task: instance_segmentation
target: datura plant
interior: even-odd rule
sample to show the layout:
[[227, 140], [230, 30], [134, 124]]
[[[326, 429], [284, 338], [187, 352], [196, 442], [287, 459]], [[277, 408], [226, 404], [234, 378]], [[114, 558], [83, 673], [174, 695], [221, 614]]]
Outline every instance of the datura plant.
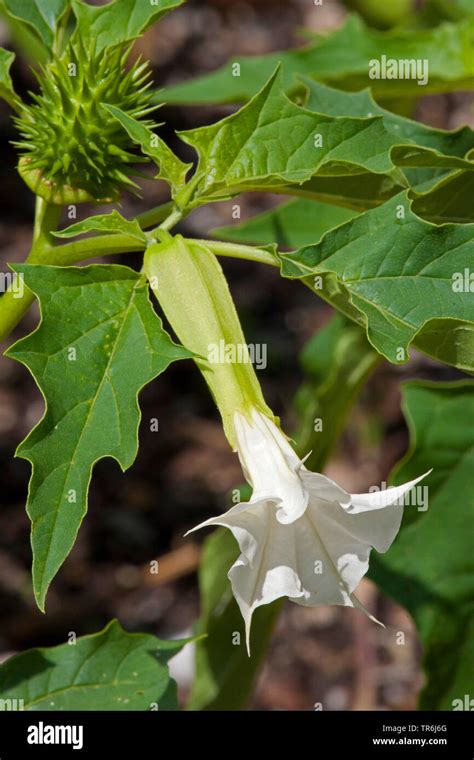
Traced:
[[[140, 415], [137, 394], [176, 360], [193, 361], [214, 399], [228, 443], [238, 457], [252, 495], [245, 501], [242, 489], [229, 510], [196, 526], [224, 526], [205, 541], [200, 571], [202, 614], [195, 631], [196, 676], [188, 707], [237, 709], [245, 704], [284, 597], [302, 606], [344, 605], [378, 618], [357, 599], [357, 587], [366, 574], [412, 614], [424, 645], [427, 682], [420, 704], [444, 709], [467, 690], [463, 652], [453, 647], [468, 617], [474, 569], [470, 540], [474, 503], [468, 486], [473, 460], [474, 278], [470, 271], [474, 236], [473, 206], [474, 132], [467, 126], [448, 132], [418, 123], [381, 106], [389, 98], [467, 89], [474, 81], [472, 16], [422, 31], [375, 32], [354, 15], [336, 32], [317, 39], [301, 50], [233, 62], [214, 74], [155, 92], [151, 68], [133, 53], [133, 42], [166, 13], [183, 4], [183, 0], [118, 0], [96, 7], [80, 0], [37, 0], [29, 5], [3, 0], [6, 19], [34, 39], [43, 60], [34, 67], [38, 87], [23, 101], [15, 91], [9, 72], [14, 53], [1, 49], [0, 93], [14, 111], [19, 174], [37, 199], [31, 250], [24, 263], [11, 264], [0, 306], [0, 335], [7, 339], [36, 298], [42, 315], [37, 329], [8, 348], [7, 355], [30, 370], [45, 400], [45, 415], [18, 447], [17, 455], [32, 464], [26, 511], [31, 521], [32, 587], [38, 607], [44, 612], [48, 590], [72, 548], [85, 515], [93, 467], [100, 458], [113, 457], [125, 471], [137, 456]], [[25, 709], [177, 709], [166, 661], [186, 643], [127, 633], [114, 621], [98, 634], [48, 650], [48, 672], [27, 676], [36, 651], [22, 653], [0, 666], [1, 698], [26, 700]], [[223, 256], [266, 265], [288, 280], [287, 288], [307, 287], [339, 313], [309, 343], [303, 355], [304, 384], [296, 400], [298, 427], [287, 431], [267, 404], [220, 260]], [[367, 483], [367, 493], [355, 494], [321, 473], [370, 374], [382, 361], [403, 366], [415, 350], [450, 368], [451, 383], [407, 382], [401, 391], [412, 443], [388, 488]], [[194, 209], [226, 200], [235, 220], [239, 194], [257, 192], [287, 196], [286, 202], [253, 219], [216, 230], [207, 240], [185, 236], [190, 225], [175, 229]], [[163, 103], [236, 102], [241, 106], [223, 120], [178, 133], [173, 149], [162, 139], [155, 111]], [[138, 196], [144, 171], [169, 189], [169, 201], [127, 219], [115, 208], [87, 216], [83, 202], [118, 203], [127, 192]], [[94, 258], [124, 253], [137, 255], [135, 268], [109, 263], [75, 266]], [[450, 679], [439, 678], [433, 654], [442, 639], [448, 652]], [[373, 62], [415, 64], [382, 77]], [[91, 666], [106, 678], [99, 695], [86, 679]], [[124, 657], [119, 676], [108, 679], [106, 661]], [[242, 628], [247, 643], [242, 645], [233, 638]], [[417, 60], [427, 64], [417, 81]]]

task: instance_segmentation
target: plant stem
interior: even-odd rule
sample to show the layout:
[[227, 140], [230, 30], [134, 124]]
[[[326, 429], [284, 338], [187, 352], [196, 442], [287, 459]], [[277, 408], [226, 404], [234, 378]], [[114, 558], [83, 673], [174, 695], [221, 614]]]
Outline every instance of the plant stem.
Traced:
[[35, 251], [34, 256], [41, 258], [45, 251], [55, 243], [54, 238], [51, 237], [50, 232], [56, 230], [60, 219], [62, 208], [61, 206], [50, 204], [42, 198], [37, 195], [36, 201], [33, 237], [33, 245], [32, 250], [29, 255], [30, 262]]
[[158, 229], [167, 231], [173, 228], [175, 224], [177, 224], [183, 217], [183, 211], [177, 208], [174, 208], [167, 218], [159, 225]]
[[[88, 259], [106, 255], [144, 251], [144, 246], [137, 239], [126, 235], [113, 234], [101, 235], [60, 245], [51, 237], [50, 232], [56, 230], [61, 215], [61, 207], [48, 204], [38, 196], [36, 206], [32, 249], [26, 259], [26, 263], [65, 266], [75, 264]], [[4, 340], [16, 326], [35, 300], [34, 294], [26, 286], [21, 298], [10, 287], [0, 299], [0, 341]], [[175, 204], [169, 202], [138, 215], [137, 220], [143, 228], [153, 226], [170, 216]]]
[[[41, 198], [37, 197], [36, 203], [33, 242], [32, 248], [26, 259], [27, 263], [41, 263], [52, 245], [50, 232], [56, 228], [61, 214], [61, 207], [49, 204]], [[35, 297], [31, 290], [25, 287], [23, 293], [20, 298], [18, 290], [9, 288], [0, 299], [0, 340], [6, 338], [16, 326], [34, 301]]]
[[75, 264], [85, 260], [102, 256], [132, 252], [137, 252], [144, 251], [145, 245], [136, 238], [128, 235], [112, 233], [111, 234], [94, 236], [80, 241], [75, 241], [57, 246], [49, 251], [47, 259], [42, 262], [52, 265], [66, 266]]
[[161, 222], [168, 217], [174, 208], [174, 203], [170, 200], [169, 202], [153, 208], [138, 215], [136, 218], [143, 230], [152, 227], [153, 227]]
[[277, 267], [279, 266], [277, 259], [269, 252], [257, 247], [218, 241], [217, 242], [199, 239], [193, 239], [192, 242], [199, 244], [207, 248], [216, 255], [241, 259], [262, 263]]
[[29, 289], [25, 287], [21, 298], [10, 289], [6, 291], [0, 300], [0, 340], [3, 341], [12, 331], [17, 325], [33, 303], [35, 299], [34, 294]]

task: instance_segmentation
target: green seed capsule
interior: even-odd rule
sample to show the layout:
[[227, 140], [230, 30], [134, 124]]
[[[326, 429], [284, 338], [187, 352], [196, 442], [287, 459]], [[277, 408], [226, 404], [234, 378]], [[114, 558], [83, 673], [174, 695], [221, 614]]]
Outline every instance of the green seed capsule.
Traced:
[[132, 189], [137, 186], [130, 178], [132, 161], [136, 163], [147, 160], [128, 152], [136, 149], [127, 133], [105, 108], [105, 104], [114, 105], [148, 126], [154, 126], [151, 121], [140, 117], [150, 112], [149, 70], [143, 76], [144, 64], [137, 60], [128, 73], [124, 68], [129, 51], [118, 48], [107, 51], [106, 55], [97, 55], [94, 49], [86, 51], [81, 41], [77, 40], [69, 46], [60, 58], [53, 59], [37, 76], [40, 86], [40, 93], [32, 96], [32, 103], [24, 106], [22, 115], [15, 120], [22, 139], [15, 143], [22, 152], [19, 168], [22, 178], [34, 192], [52, 203], [116, 200], [123, 188]]

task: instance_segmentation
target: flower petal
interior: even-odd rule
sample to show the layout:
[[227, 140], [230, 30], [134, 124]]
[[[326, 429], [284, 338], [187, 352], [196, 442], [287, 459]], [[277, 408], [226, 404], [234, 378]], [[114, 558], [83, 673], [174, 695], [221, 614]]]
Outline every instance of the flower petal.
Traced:
[[[310, 506], [307, 511], [308, 516], [317, 526], [317, 531], [327, 553], [327, 559], [337, 570], [348, 593], [352, 594], [369, 568], [369, 558], [372, 547], [385, 553], [398, 533], [403, 513], [403, 505], [394, 504], [387, 508], [372, 512], [349, 514], [341, 506], [320, 501], [316, 506]], [[324, 572], [329, 572], [324, 565]]]
[[[337, 558], [331, 556], [319, 531], [318, 518], [318, 511], [311, 501], [303, 517], [293, 524], [296, 560], [296, 571], [301, 583], [303, 594], [296, 597], [290, 597], [291, 601], [306, 606], [333, 604], [353, 606], [350, 598], [351, 592], [341, 576], [337, 562]], [[340, 507], [334, 503], [326, 502], [332, 509], [342, 511]]]
[[239, 544], [241, 554], [228, 573], [233, 592], [245, 622], [247, 649], [250, 657], [250, 631], [253, 612], [259, 606], [268, 604], [281, 597], [298, 597], [303, 593], [295, 567], [295, 547], [292, 527], [283, 527], [276, 519], [276, 504], [265, 499], [238, 505], [219, 517], [212, 518], [199, 526], [220, 525], [229, 528]]
[[432, 472], [431, 469], [417, 478], [399, 486], [364, 494], [353, 494], [347, 512], [353, 514], [374, 510], [379, 510], [391, 505], [402, 499], [405, 494], [419, 482]]
[[316, 501], [310, 503], [304, 516], [294, 526], [297, 551], [297, 570], [303, 589], [303, 595], [297, 598], [290, 598], [291, 601], [304, 606], [317, 606], [331, 604], [358, 608], [368, 615], [371, 620], [383, 626], [361, 603], [353, 592], [368, 568], [368, 560], [371, 548], [370, 544], [362, 544], [359, 538], [355, 538], [337, 523], [327, 524], [322, 513], [340, 515], [344, 521], [349, 518], [337, 503], [323, 502], [323, 507]]
[[300, 471], [300, 476], [305, 487], [313, 498], [321, 499], [326, 501], [335, 502], [345, 506], [351, 504], [351, 495], [341, 487], [334, 481], [327, 477], [321, 474], [311, 472], [302, 467]]

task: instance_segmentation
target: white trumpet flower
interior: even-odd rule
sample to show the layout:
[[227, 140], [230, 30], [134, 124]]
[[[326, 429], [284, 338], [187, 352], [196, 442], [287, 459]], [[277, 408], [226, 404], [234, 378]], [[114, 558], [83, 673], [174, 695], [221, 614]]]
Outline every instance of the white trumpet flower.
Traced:
[[254, 610], [281, 597], [288, 597], [291, 601], [304, 606], [314, 606], [334, 604], [360, 608], [369, 614], [353, 593], [368, 569], [371, 548], [386, 553], [399, 529], [403, 512], [403, 496], [429, 473], [397, 487], [366, 494], [350, 494], [330, 479], [320, 474], [308, 471], [278, 427], [263, 413], [253, 409], [248, 417], [236, 411], [234, 419], [238, 455], [246, 478], [253, 489], [251, 501], [236, 505], [224, 514], [207, 520], [192, 530], [213, 525], [224, 526], [230, 530], [239, 544], [241, 554], [228, 573], [234, 594], [245, 622], [247, 649], [250, 656], [250, 627]]

